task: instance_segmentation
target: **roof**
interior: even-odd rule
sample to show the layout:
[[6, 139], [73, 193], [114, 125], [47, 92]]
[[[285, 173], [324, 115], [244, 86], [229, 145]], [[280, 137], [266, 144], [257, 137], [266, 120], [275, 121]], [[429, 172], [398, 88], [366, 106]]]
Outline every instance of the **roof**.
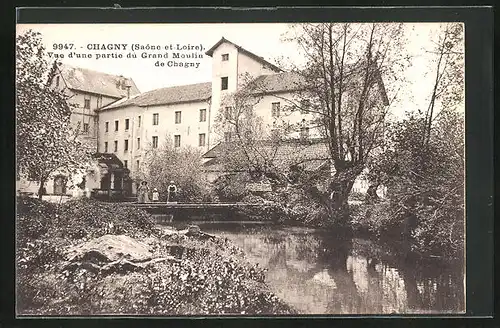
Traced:
[[206, 52], [206, 55], [212, 57], [214, 51], [223, 43], [227, 43], [231, 44], [237, 48], [239, 52], [243, 53], [248, 56], [261, 63], [267, 66], [275, 71], [280, 72], [283, 70], [281, 69], [275, 65], [267, 61], [262, 57], [255, 54], [236, 44], [222, 37], [219, 41]]
[[160, 105], [185, 103], [208, 100], [211, 96], [212, 91], [211, 88], [211, 82], [204, 83], [200, 83], [187, 85], [169, 87], [152, 90], [135, 96], [128, 99], [121, 100], [103, 108], [101, 110], [123, 107], [133, 105], [141, 107]]
[[108, 96], [116, 98], [127, 97], [127, 90], [126, 85], [130, 85], [130, 95], [140, 94], [140, 92], [132, 79], [124, 77], [91, 70], [82, 68], [74, 67], [61, 63], [57, 63], [57, 67], [67, 87], [67, 88], [75, 90]]
[[116, 171], [118, 170], [129, 171], [128, 169], [124, 167], [123, 163], [121, 161], [115, 154], [109, 153], [94, 153], [92, 156], [93, 159], [97, 160], [100, 167], [108, 168], [113, 170]]
[[[285, 170], [294, 165], [298, 165], [306, 170], [311, 171], [317, 170], [327, 161], [329, 161], [330, 157], [328, 146], [324, 140], [311, 140], [307, 142], [301, 142], [298, 140], [293, 140], [281, 143], [277, 145], [268, 141], [259, 141], [257, 145], [259, 156], [263, 155], [267, 158], [272, 160], [273, 164]], [[232, 157], [236, 158], [239, 147], [238, 142], [222, 142], [215, 146], [201, 157], [210, 159], [204, 163], [205, 170], [210, 171], [224, 171], [224, 160], [221, 156], [227, 152], [231, 153]]]
[[266, 75], [262, 75], [253, 80], [250, 85], [255, 89], [253, 93], [260, 94], [267, 94], [283, 92], [288, 92], [302, 90], [306, 87], [306, 79], [298, 73], [294, 72], [283, 72], [278, 74]]

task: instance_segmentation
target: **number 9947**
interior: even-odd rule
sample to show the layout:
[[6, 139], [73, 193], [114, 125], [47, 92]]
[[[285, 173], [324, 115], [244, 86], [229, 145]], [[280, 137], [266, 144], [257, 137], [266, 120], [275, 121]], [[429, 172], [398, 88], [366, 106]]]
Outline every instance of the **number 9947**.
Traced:
[[72, 43], [54, 43], [53, 46], [53, 50], [72, 50], [74, 46], [74, 44]]

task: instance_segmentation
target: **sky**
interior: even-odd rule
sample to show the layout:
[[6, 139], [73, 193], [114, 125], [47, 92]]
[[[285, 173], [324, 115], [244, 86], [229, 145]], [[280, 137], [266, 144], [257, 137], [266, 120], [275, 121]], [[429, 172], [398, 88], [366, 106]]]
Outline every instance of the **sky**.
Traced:
[[[282, 41], [282, 37], [289, 29], [289, 25], [280, 23], [196, 24], [137, 24], [17, 24], [17, 33], [21, 34], [29, 29], [40, 32], [47, 50], [51, 52], [54, 45], [73, 44], [73, 50], [52, 51], [65, 55], [65, 59], [59, 59], [64, 63], [75, 66], [132, 78], [141, 92], [169, 86], [206, 82], [211, 81], [211, 58], [203, 54], [223, 37], [233, 42], [273, 63], [280, 57], [286, 57], [298, 64], [305, 59], [299, 55], [296, 45]], [[430, 40], [437, 27], [437, 23], [423, 23], [419, 24], [408, 24], [406, 28], [408, 40], [407, 49], [414, 56], [411, 66], [405, 72], [408, 83], [404, 97], [394, 111], [397, 116], [405, 111], [425, 107], [432, 87], [432, 77], [425, 73], [430, 70], [429, 57], [421, 49], [433, 47]], [[127, 51], [91, 50], [86, 49], [89, 43], [93, 48], [95, 44], [111, 44], [136, 44], [160, 46], [162, 50], [155, 53], [164, 53], [165, 45], [198, 45], [204, 47], [202, 51], [185, 51], [185, 53], [196, 53], [205, 57], [189, 61], [198, 61], [200, 66], [187, 68], [173, 67], [154, 67], [157, 61], [167, 62], [162, 59], [140, 58], [141, 51], [135, 52], [139, 57], [134, 59], [126, 58]], [[119, 59], [95, 59], [96, 55], [104, 53], [121, 53], [125, 58]], [[72, 52], [93, 54], [93, 58], [68, 58], [68, 53]]]

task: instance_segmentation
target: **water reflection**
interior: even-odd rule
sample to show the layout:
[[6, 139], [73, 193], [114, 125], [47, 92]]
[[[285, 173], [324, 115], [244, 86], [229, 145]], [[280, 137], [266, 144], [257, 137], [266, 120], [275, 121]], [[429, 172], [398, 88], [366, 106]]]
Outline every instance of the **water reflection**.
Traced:
[[311, 229], [266, 227], [237, 229], [220, 226], [203, 225], [202, 230], [224, 235], [243, 248], [249, 260], [267, 268], [267, 280], [274, 292], [281, 298], [305, 314], [369, 314], [459, 312], [464, 311], [463, 273], [460, 267], [447, 267], [430, 264], [409, 263], [400, 259], [383, 246], [363, 239], [344, 239]]

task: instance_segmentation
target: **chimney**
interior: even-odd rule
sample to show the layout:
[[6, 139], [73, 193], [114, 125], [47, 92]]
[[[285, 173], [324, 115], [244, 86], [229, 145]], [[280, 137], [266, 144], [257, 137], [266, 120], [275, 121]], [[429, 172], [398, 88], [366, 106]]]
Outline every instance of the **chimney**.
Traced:
[[130, 97], [130, 92], [131, 84], [129, 79], [125, 79], [125, 85], [127, 89], [127, 99], [131, 98]]

